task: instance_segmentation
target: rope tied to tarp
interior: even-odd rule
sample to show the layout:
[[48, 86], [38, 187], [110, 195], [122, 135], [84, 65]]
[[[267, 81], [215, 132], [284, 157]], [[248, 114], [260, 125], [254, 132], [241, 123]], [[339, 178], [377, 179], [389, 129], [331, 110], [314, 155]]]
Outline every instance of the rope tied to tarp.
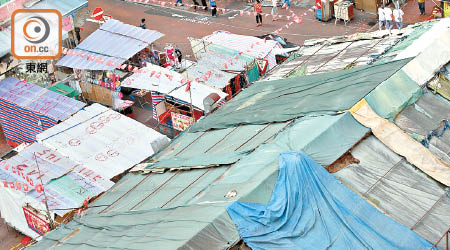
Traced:
[[423, 145], [428, 148], [431, 140], [434, 137], [438, 137], [436, 138], [442, 137], [446, 130], [449, 129], [450, 129], [450, 124], [449, 120], [442, 120], [438, 128], [435, 129], [428, 133], [420, 142]]

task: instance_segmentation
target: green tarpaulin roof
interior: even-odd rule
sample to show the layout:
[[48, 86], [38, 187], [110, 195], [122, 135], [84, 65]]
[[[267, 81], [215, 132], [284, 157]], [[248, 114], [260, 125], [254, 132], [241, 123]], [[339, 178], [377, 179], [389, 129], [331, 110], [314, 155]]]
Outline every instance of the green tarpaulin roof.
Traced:
[[281, 80], [258, 82], [246, 89], [216, 112], [206, 117], [200, 122], [193, 125], [190, 131], [202, 131], [214, 128], [225, 128], [242, 124], [265, 124], [271, 122], [280, 122], [307, 115], [335, 114], [339, 111], [347, 110], [360, 100], [381, 83], [388, 79], [411, 60], [405, 59], [378, 65], [365, 66], [348, 70], [343, 70], [329, 73], [290, 78]]

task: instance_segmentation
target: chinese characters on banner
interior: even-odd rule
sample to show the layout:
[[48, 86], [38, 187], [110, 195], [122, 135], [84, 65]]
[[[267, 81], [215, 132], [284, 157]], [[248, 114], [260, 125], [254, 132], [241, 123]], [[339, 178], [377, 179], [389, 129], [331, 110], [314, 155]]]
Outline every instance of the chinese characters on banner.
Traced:
[[190, 117], [172, 112], [171, 113], [173, 128], [180, 131], [184, 131], [187, 128], [192, 124], [194, 123], [194, 119]]
[[29, 210], [25, 208], [23, 208], [24, 214], [28, 225], [32, 230], [41, 235], [42, 235], [49, 231], [49, 226], [48, 222], [39, 217]]

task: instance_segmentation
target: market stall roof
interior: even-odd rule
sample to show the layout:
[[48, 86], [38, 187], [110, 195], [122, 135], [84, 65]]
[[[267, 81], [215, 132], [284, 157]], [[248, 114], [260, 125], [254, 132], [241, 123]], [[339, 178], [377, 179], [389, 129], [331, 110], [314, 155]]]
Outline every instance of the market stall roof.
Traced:
[[44, 1], [40, 1], [32, 6], [30, 9], [55, 9], [61, 12], [61, 14], [63, 17], [74, 14], [78, 10], [88, 6], [88, 1], [86, 0], [46, 0]]
[[265, 40], [255, 37], [251, 36], [239, 35], [230, 33], [226, 31], [217, 31], [212, 34], [208, 36], [201, 38], [208, 42], [230, 48], [235, 50], [249, 55], [259, 59], [267, 59], [269, 64], [269, 69], [270, 69], [277, 65], [276, 61], [275, 56], [271, 51], [275, 48], [283, 48], [278, 42], [271, 40]]
[[78, 97], [78, 92], [74, 89], [68, 86], [61, 82], [48, 88], [50, 90], [60, 94], [71, 98], [75, 98]]
[[[354, 147], [351, 151], [352, 156], [360, 161], [356, 164], [352, 164], [333, 174], [339, 180], [351, 189], [356, 191], [362, 196], [369, 200], [374, 202], [378, 208], [393, 219], [410, 228], [423, 237], [431, 242], [437, 242], [442, 235], [448, 228], [450, 224], [450, 216], [448, 212], [450, 209], [450, 198], [443, 187], [437, 182], [408, 162], [403, 158], [392, 151], [374, 136], [370, 136]], [[445, 249], [445, 242], [441, 242], [438, 249]]]
[[174, 71], [152, 64], [150, 64], [141, 70], [147, 73], [135, 73], [127, 78], [122, 82], [122, 86], [125, 87], [155, 91], [171, 96], [186, 102], [191, 103], [196, 107], [204, 110], [203, 100], [211, 93], [217, 93], [222, 99], [228, 95], [221, 91], [201, 83], [194, 81], [191, 82], [190, 93], [186, 89], [188, 83], [181, 80], [187, 78], [183, 75]]
[[238, 95], [216, 112], [204, 118], [202, 123], [196, 123], [191, 127], [191, 131], [202, 131], [214, 128], [223, 128], [239, 124], [264, 124], [275, 121], [284, 121], [298, 117], [310, 115], [337, 114], [337, 112], [349, 109], [357, 102], [401, 69], [411, 59], [404, 59], [377, 65], [372, 65], [327, 73], [271, 81], [257, 82]]
[[157, 152], [166, 145], [169, 141], [167, 137], [144, 125], [132, 119], [118, 113], [99, 104], [93, 104], [75, 114], [70, 118], [38, 135], [37, 140], [44, 145], [75, 161], [109, 179], [125, 171], [150, 156]]
[[9, 53], [10, 53], [11, 47], [11, 35], [10, 31], [2, 30], [4, 31], [0, 31], [0, 58]]
[[[223, 46], [204, 41], [200, 39], [189, 38], [192, 48], [197, 59], [197, 62], [191, 66], [187, 68], [187, 72], [190, 79], [194, 81], [196, 77], [205, 84], [219, 89], [223, 88], [229, 84], [229, 80], [233, 78], [238, 74], [246, 70], [249, 65], [254, 61], [255, 57], [245, 54], [239, 55], [239, 51]], [[209, 75], [208, 72], [212, 72], [211, 73], [206, 82], [203, 78], [202, 75]]]
[[[51, 213], [55, 213], [61, 216], [68, 212], [73, 208], [80, 207], [85, 199], [94, 197], [100, 193], [109, 189], [114, 183], [102, 177], [96, 173], [91, 172], [86, 176], [89, 171], [85, 171], [81, 165], [42, 145], [35, 143], [27, 147], [16, 155], [4, 161], [0, 161], [0, 180], [5, 181], [9, 183], [13, 182], [15, 186], [15, 191], [8, 188], [0, 188], [0, 194], [2, 198], [0, 205], [0, 212], [5, 221], [23, 233], [34, 238], [38, 236], [35, 232], [28, 227], [25, 217], [22, 211], [22, 207], [28, 203], [33, 207], [41, 210], [44, 206], [44, 197], [41, 190], [35, 187], [42, 183], [46, 192], [48, 208]], [[22, 184], [17, 185], [18, 182]]]
[[46, 89], [34, 84], [25, 81], [21, 81], [15, 78], [10, 77], [0, 82], [0, 98], [3, 102], [7, 102], [50, 117], [58, 121], [64, 120], [85, 106], [84, 103]]
[[0, 121], [2, 125], [4, 133], [9, 144], [13, 146], [25, 142], [29, 143], [36, 141], [35, 135], [55, 125], [60, 121], [64, 120], [85, 106], [85, 104], [73, 99], [33, 84], [13, 78], [8, 78], [0, 82]]
[[368, 202], [343, 185], [322, 167], [302, 151], [294, 151], [279, 154], [279, 173], [269, 204], [250, 203], [237, 201], [226, 208], [245, 242], [252, 249], [297, 249], [303, 246], [314, 249], [344, 249], [348, 248], [361, 249], [369, 247], [375, 249], [428, 249], [432, 247], [431, 243], [425, 240], [408, 228], [395, 221], [378, 210]]
[[[86, 215], [81, 219], [77, 219], [49, 233], [36, 247], [48, 248], [76, 230], [80, 232], [61, 244], [77, 246], [89, 244], [99, 247], [106, 247], [112, 244], [120, 248], [147, 248], [156, 247], [170, 249], [185, 247], [197, 249], [223, 249], [231, 246], [239, 240], [239, 235], [233, 222], [224, 208], [236, 200], [267, 202], [271, 195], [278, 170], [278, 157], [279, 153], [295, 149], [303, 149], [324, 165], [331, 163], [358, 141], [368, 130], [356, 122], [349, 113], [343, 115], [315, 117], [308, 119], [300, 119], [294, 122], [274, 123], [267, 125], [246, 125], [219, 130], [193, 133], [184, 133], [175, 139], [171, 145], [156, 155], [154, 160], [167, 160], [175, 156], [183, 158], [212, 157], [208, 159], [214, 164], [221, 160], [211, 156], [235, 151], [254, 151], [247, 155], [243, 153], [240, 160], [231, 166], [225, 165], [208, 168], [189, 170], [169, 171], [162, 174], [128, 174], [117, 183], [115, 187], [100, 197], [92, 206], [100, 206], [88, 210]], [[120, 242], [114, 240], [115, 230], [102, 230], [112, 225], [121, 231], [127, 228], [128, 232], [125, 237], [122, 233]], [[170, 239], [160, 237], [161, 230], [172, 232]], [[232, 191], [236, 191], [236, 196], [225, 197]], [[212, 239], [209, 244], [205, 246], [205, 239]], [[191, 230], [174, 230], [177, 228], [188, 228]], [[154, 190], [150, 196], [148, 190]], [[290, 138], [300, 138], [295, 141]]]
[[[306, 74], [314, 74], [333, 71], [375, 63], [382, 63], [388, 61], [393, 60], [396, 55], [409, 46], [426, 32], [435, 26], [442, 27], [439, 20], [430, 22], [421, 23], [410, 25], [402, 30], [401, 34], [395, 34], [391, 36], [385, 33], [380, 33], [379, 31], [367, 33], [358, 33], [347, 36], [340, 36], [324, 39], [314, 39], [306, 41], [304, 46], [289, 59], [266, 74], [263, 80], [275, 80], [289, 77], [296, 74], [297, 71], [305, 71]], [[430, 36], [425, 36], [429, 39], [433, 38]]]
[[[120, 248], [136, 248], [163, 247], [169, 249], [187, 248], [200, 249], [227, 249], [239, 241], [241, 236], [225, 208], [235, 201], [265, 204], [269, 203], [279, 170], [278, 162], [280, 153], [301, 150], [322, 166], [331, 164], [361, 141], [369, 130], [354, 119], [348, 112], [343, 113], [374, 88], [398, 72], [409, 60], [404, 60], [357, 68], [350, 70], [297, 78], [288, 81], [260, 82], [245, 90], [250, 92], [225, 104], [220, 113], [223, 117], [210, 116], [197, 122], [201, 129], [186, 131], [174, 139], [171, 145], [150, 159], [162, 164], [169, 159], [198, 159], [191, 162], [170, 162], [170, 168], [187, 167], [198, 164], [211, 167], [198, 169], [170, 171], [160, 174], [152, 173], [148, 175], [128, 174], [112, 189], [99, 198], [93, 205], [106, 206], [90, 209], [84, 218], [77, 219], [50, 233], [36, 245], [36, 249], [61, 245], [67, 247], [81, 247], [87, 244], [100, 248], [113, 245]], [[433, 235], [443, 234], [442, 225], [436, 226], [440, 221], [447, 221], [447, 200], [441, 191], [443, 202], [436, 206], [436, 217], [430, 217], [434, 223], [427, 223], [425, 230], [433, 231]], [[240, 159], [231, 165], [236, 159], [229, 156], [226, 160], [212, 156], [232, 152], [249, 152], [235, 157]], [[410, 84], [396, 85], [394, 79], [381, 86], [411, 88]], [[387, 198], [386, 207], [397, 202], [388, 200], [412, 190], [402, 188], [402, 192]], [[424, 203], [428, 209], [436, 197], [422, 192], [427, 199]], [[427, 176], [429, 182], [419, 189], [435, 188], [438, 184]], [[278, 236], [285, 237], [293, 230], [274, 229]], [[412, 235], [401, 219], [396, 218], [405, 234]], [[401, 177], [401, 181], [415, 187], [415, 179]], [[313, 228], [320, 231], [317, 235], [327, 235], [328, 231], [323, 228]], [[416, 88], [404, 92], [413, 99]], [[434, 236], [419, 233], [427, 240], [434, 241]], [[223, 119], [230, 119], [219, 125], [212, 119]], [[161, 237], [161, 232], [172, 232], [170, 237]], [[364, 242], [369, 235], [358, 237], [358, 242]], [[368, 173], [371, 183], [375, 183], [373, 173]], [[384, 224], [375, 226], [376, 230], [383, 230]], [[367, 77], [363, 87], [360, 75]], [[307, 95], [314, 98], [300, 103]], [[377, 200], [368, 200], [372, 205], [377, 206]], [[316, 98], [331, 93], [322, 100]], [[421, 210], [426, 217], [431, 213]], [[280, 92], [280, 88], [286, 87], [286, 92]], [[310, 79], [311, 83], [304, 83], [304, 79]], [[273, 102], [265, 106], [268, 98]], [[123, 235], [123, 230], [129, 230], [127, 235]], [[362, 200], [360, 206], [368, 206]], [[176, 230], [179, 228], [189, 228], [189, 230]], [[380, 88], [379, 93], [388, 88]], [[393, 165], [386, 167], [387, 172]], [[119, 242], [115, 237], [122, 237]], [[287, 108], [282, 106], [291, 103]], [[421, 170], [413, 169], [416, 173]], [[338, 192], [338, 188], [331, 191]], [[266, 116], [261, 118], [258, 114]]]
[[98, 70], [110, 70], [115, 68], [115, 66], [111, 66], [106, 63], [109, 59], [115, 62], [121, 63], [130, 58], [138, 52], [145, 48], [164, 35], [157, 31], [145, 29], [131, 25], [123, 23], [117, 20], [110, 19], [98, 29], [86, 38], [76, 47], [76, 51], [86, 55], [90, 55], [99, 58], [105, 59], [105, 63], [97, 63], [96, 60], [89, 63], [86, 57], [81, 57], [78, 55], [68, 54], [57, 62], [57, 66], [62, 66], [79, 69]]

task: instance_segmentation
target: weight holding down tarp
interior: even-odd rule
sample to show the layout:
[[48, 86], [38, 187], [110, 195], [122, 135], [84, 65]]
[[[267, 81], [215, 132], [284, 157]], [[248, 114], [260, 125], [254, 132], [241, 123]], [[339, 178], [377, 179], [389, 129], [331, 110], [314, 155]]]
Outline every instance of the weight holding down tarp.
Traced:
[[348, 189], [318, 164], [303, 152], [297, 151], [279, 154], [279, 173], [270, 201], [267, 205], [261, 204], [241, 202], [235, 202], [228, 206], [227, 211], [236, 225], [242, 238], [253, 250], [262, 249], [429, 249], [433, 246], [414, 232], [383, 214], [370, 204]]

